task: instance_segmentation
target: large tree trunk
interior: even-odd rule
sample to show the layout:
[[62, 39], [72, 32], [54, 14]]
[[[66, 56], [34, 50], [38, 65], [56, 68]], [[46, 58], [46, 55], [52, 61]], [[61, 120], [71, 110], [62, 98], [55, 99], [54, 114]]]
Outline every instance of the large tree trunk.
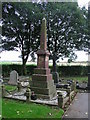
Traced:
[[56, 60], [53, 58], [53, 70], [52, 68], [53, 72], [57, 72]]
[[26, 67], [26, 63], [24, 59], [23, 61], [22, 68], [22, 75], [26, 75], [27, 73]]
[[26, 63], [28, 58], [28, 55], [27, 55], [26, 59], [23, 53], [22, 55], [22, 75], [26, 75], [27, 73], [26, 67]]
[[28, 53], [25, 58], [25, 54], [22, 48], [22, 75], [26, 75], [27, 74], [26, 63], [28, 59], [29, 53], [28, 51]]
[[56, 52], [57, 54], [57, 40], [58, 38], [56, 34], [56, 38], [54, 46], [55, 51], [53, 55], [53, 72], [57, 72], [57, 68], [56, 63], [57, 57]]

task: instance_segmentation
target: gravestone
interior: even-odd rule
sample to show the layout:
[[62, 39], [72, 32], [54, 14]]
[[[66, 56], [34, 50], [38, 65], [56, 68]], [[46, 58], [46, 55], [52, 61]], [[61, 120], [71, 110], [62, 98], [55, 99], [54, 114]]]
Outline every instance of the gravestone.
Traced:
[[56, 88], [54, 84], [54, 80], [52, 80], [52, 74], [51, 76], [49, 66], [48, 64], [49, 60], [49, 56], [50, 54], [48, 50], [47, 49], [47, 45], [46, 38], [47, 40], [46, 27], [46, 21], [45, 17], [42, 21], [41, 33], [40, 44], [40, 50], [37, 51], [37, 57], [38, 55], [37, 62], [37, 68], [34, 69], [34, 73], [32, 77], [32, 83], [31, 90], [34, 91], [34, 92], [37, 96], [37, 98], [46, 99], [51, 99], [56, 96]]
[[18, 74], [14, 69], [10, 74], [10, 79], [8, 83], [9, 84], [13, 85], [17, 85], [18, 78]]
[[55, 84], [59, 83], [59, 76], [58, 72], [52, 72], [54, 81], [54, 83], [57, 83]]
[[52, 73], [54, 81], [55, 84], [59, 83], [59, 75], [57, 71], [56, 60], [57, 60], [56, 56], [57, 57], [55, 52], [53, 58], [52, 56], [53, 60], [53, 72]]

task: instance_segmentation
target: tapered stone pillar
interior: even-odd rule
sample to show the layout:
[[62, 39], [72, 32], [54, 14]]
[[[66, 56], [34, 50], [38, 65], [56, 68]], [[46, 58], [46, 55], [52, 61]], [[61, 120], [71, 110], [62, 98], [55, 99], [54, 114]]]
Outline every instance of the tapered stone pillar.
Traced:
[[56, 96], [56, 86], [54, 85], [54, 81], [52, 79], [52, 75], [50, 74], [50, 70], [48, 66], [49, 60], [49, 56], [50, 54], [48, 50], [47, 49], [47, 43], [46, 38], [47, 40], [46, 27], [46, 20], [44, 17], [42, 21], [41, 31], [40, 46], [40, 50], [37, 51], [37, 58], [38, 56], [37, 61], [37, 68], [34, 69], [34, 73], [32, 77], [32, 83], [31, 90], [34, 91], [38, 98], [47, 99], [51, 99]]

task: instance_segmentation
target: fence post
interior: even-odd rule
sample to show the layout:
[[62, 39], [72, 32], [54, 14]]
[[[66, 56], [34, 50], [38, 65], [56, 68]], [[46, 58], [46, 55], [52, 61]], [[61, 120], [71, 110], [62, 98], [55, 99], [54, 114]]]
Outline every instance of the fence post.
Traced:
[[[88, 90], [90, 90], [90, 73], [88, 73]], [[89, 91], [90, 92], [90, 91]]]
[[27, 104], [29, 102], [31, 98], [30, 99], [31, 95], [31, 91], [28, 87], [25, 94], [26, 98], [26, 99]]
[[63, 96], [61, 92], [57, 92], [58, 96], [58, 107], [62, 108], [63, 106]]
[[68, 87], [66, 91], [67, 91], [67, 95], [69, 96], [69, 104], [71, 101], [71, 94], [70, 96], [71, 91], [71, 87]]
[[5, 85], [2, 85], [2, 98], [4, 98], [6, 94], [5, 87]]
[[18, 92], [20, 92], [22, 86], [19, 80], [18, 82], [18, 86], [17, 84]]

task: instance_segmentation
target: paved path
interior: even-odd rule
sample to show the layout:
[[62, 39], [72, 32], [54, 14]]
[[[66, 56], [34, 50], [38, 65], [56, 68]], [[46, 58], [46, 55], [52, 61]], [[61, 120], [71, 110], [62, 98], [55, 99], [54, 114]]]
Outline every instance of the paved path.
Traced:
[[70, 106], [69, 107], [69, 108], [65, 114], [64, 113], [64, 118], [88, 118], [88, 93], [77, 93], [76, 97], [75, 98], [72, 102]]

